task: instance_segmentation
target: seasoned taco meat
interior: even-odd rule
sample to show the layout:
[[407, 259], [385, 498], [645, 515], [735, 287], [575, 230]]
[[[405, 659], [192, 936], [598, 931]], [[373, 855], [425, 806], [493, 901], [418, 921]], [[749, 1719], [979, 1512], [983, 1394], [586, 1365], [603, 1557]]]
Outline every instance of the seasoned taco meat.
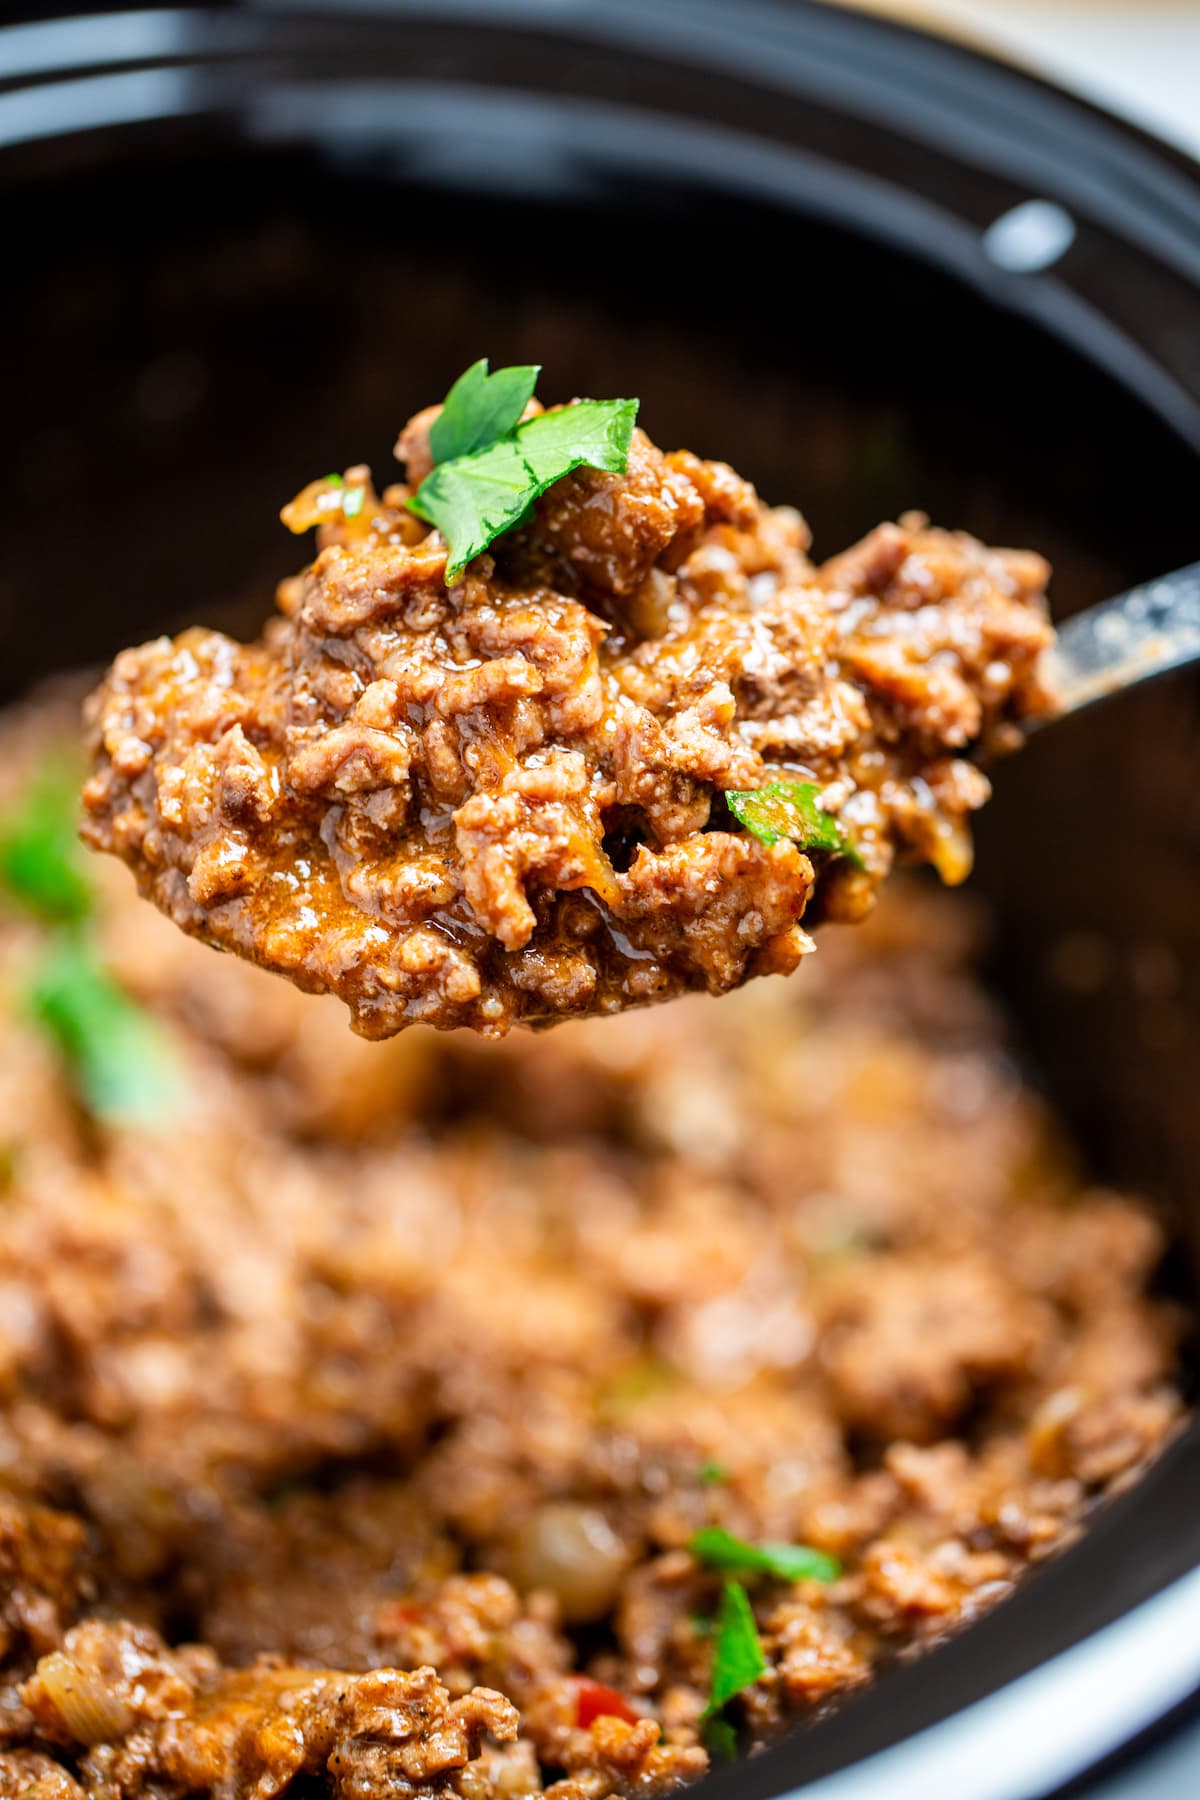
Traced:
[[[930, 860], [952, 882], [970, 866], [968, 818], [990, 791], [972, 752], [1013, 741], [1018, 723], [1048, 706], [1036, 668], [1050, 637], [1043, 600], [1047, 566], [1033, 553], [994, 550], [909, 515], [820, 566], [808, 559], [809, 530], [793, 509], [767, 507], [731, 468], [682, 452], [666, 455], [636, 430], [624, 474], [581, 469], [550, 486], [529, 522], [475, 559], [448, 589], [446, 543], [404, 506], [429, 466], [431, 410], [410, 422], [397, 445], [410, 479], [375, 498], [364, 468], [347, 472], [366, 497], [357, 515], [321, 525], [316, 561], [278, 590], [279, 614], [251, 646], [199, 628], [122, 653], [89, 708], [95, 771], [86, 789], [87, 840], [129, 862], [143, 891], [184, 930], [347, 1003], [360, 1034], [384, 1038], [417, 1021], [500, 1036], [512, 1025], [615, 1012], [696, 989], [720, 994], [756, 975], [790, 972], [812, 945], [804, 922], [860, 919], [896, 857]], [[744, 830], [723, 798], [783, 779], [815, 785], [839, 847]], [[329, 516], [327, 484], [316, 483], [284, 513], [297, 527]]]
[[[843, 1703], [897, 1659], [936, 1643], [998, 1601], [1147, 1461], [1180, 1419], [1176, 1310], [1151, 1293], [1162, 1235], [1138, 1201], [1085, 1182], [969, 970], [975, 919], [964, 899], [899, 881], [877, 916], [852, 932], [831, 926], [804, 982], [754, 983], [716, 1007], [702, 998], [495, 1043], [415, 1032], [375, 1045], [353, 1038], [335, 1001], [309, 998], [234, 957], [214, 958], [144, 906], [118, 864], [93, 857], [94, 913], [80, 926], [39, 923], [0, 888], [0, 1794], [51, 1800], [524, 1800], [659, 1796], [699, 1776], [732, 1737], [748, 1750]], [[96, 1111], [25, 997], [31, 976], [62, 932], [89, 929], [107, 969], [158, 1032], [174, 1086], [134, 1122]], [[706, 1725], [724, 1581], [695, 1534], [707, 1530], [804, 1555], [800, 1570], [741, 1570], [764, 1667]], [[47, 760], [45, 734], [16, 721], [0, 731], [0, 826], [18, 785]]]

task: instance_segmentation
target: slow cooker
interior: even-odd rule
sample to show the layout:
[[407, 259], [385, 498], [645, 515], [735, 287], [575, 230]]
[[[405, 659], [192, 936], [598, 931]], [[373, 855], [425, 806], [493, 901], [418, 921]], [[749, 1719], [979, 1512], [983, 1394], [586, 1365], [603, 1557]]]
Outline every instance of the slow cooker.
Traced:
[[[0, 29], [0, 176], [5, 212], [6, 425], [0, 455], [9, 518], [0, 584], [5, 693], [180, 621], [252, 622], [292, 551], [264, 541], [260, 519], [312, 473], [371, 448], [382, 470], [396, 425], [474, 355], [544, 362], [550, 391], [637, 392], [656, 437], [728, 457], [769, 496], [803, 506], [822, 552], [910, 505], [992, 540], [1034, 544], [1053, 558], [1060, 615], [1195, 557], [1200, 440], [1200, 170], [1159, 142], [1025, 73], [910, 29], [798, 0], [258, 0], [257, 4], [76, 13], [31, 9]], [[1200, 903], [1200, 719], [1195, 682], [1184, 675], [1047, 734], [1006, 771], [980, 829], [977, 886], [995, 916], [991, 977], [1037, 1074], [1074, 1127], [1099, 1178], [1148, 1191], [1172, 1220], [1176, 1249], [1162, 1279], [1187, 1296], [1200, 1261]], [[758, 1800], [799, 1790], [816, 1800], [1041, 1800], [1052, 1794], [1119, 1800], [1200, 1790], [1200, 1725], [1187, 1718], [1200, 1682], [1200, 1425], [1196, 1424], [992, 1615], [768, 1753], [710, 1778], [712, 1794]]]

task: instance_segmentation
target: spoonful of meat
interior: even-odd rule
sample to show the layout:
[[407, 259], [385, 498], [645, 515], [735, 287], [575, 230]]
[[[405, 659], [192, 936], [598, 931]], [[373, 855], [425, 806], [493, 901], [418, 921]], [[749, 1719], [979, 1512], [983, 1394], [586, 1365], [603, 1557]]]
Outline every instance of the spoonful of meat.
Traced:
[[822, 564], [810, 561], [808, 528], [794, 509], [769, 506], [727, 465], [657, 448], [635, 424], [636, 401], [582, 402], [544, 412], [533, 398], [535, 367], [488, 371], [481, 361], [403, 431], [396, 447], [407, 478], [377, 495], [364, 466], [311, 483], [282, 513], [293, 532], [317, 527], [316, 559], [278, 589], [278, 613], [250, 646], [198, 627], [121, 653], [87, 708], [94, 771], [85, 789], [86, 841], [127, 861], [143, 892], [188, 932], [346, 1002], [360, 1034], [384, 1038], [417, 1021], [490, 1033], [667, 999], [689, 989], [721, 993], [756, 975], [789, 972], [813, 946], [807, 925], [863, 917], [896, 858], [930, 861], [950, 883], [970, 871], [969, 817], [991, 791], [976, 757], [1018, 745], [1028, 727], [1055, 712], [1043, 559], [1027, 551], [993, 550], [911, 513]]

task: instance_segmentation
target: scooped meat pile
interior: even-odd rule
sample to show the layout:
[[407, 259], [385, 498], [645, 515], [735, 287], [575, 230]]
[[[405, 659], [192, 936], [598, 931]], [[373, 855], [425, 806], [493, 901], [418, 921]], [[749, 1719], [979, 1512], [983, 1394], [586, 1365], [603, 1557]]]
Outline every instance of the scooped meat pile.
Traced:
[[[720, 994], [759, 974], [790, 972], [812, 944], [801, 921], [860, 919], [896, 856], [930, 860], [952, 881], [971, 864], [966, 819], [990, 791], [969, 752], [1014, 741], [1018, 722], [1048, 707], [1036, 666], [1050, 636], [1043, 599], [1046, 565], [1033, 553], [997, 551], [909, 516], [818, 567], [808, 559], [808, 529], [794, 510], [767, 507], [732, 469], [682, 451], [667, 456], [637, 430], [624, 474], [579, 470], [552, 485], [527, 523], [476, 558], [448, 589], [446, 542], [404, 506], [430, 467], [430, 411], [411, 422], [397, 445], [410, 479], [375, 498], [363, 469], [347, 472], [366, 497], [358, 513], [321, 526], [317, 560], [278, 591], [279, 616], [250, 647], [199, 628], [121, 654], [90, 709], [96, 770], [86, 790], [89, 841], [129, 862], [143, 890], [183, 929], [347, 1003], [363, 1036], [386, 1037], [415, 1021], [500, 1035], [513, 1024], [619, 1011], [695, 989]], [[742, 829], [722, 798], [783, 779], [812, 783], [850, 854]], [[318, 482], [286, 513], [298, 525], [330, 517]]]
[[[1083, 1184], [1041, 1101], [1020, 1083], [996, 1019], [969, 971], [973, 915], [959, 898], [903, 889], [861, 930], [830, 931], [805, 983], [755, 983], [717, 1007], [699, 999], [495, 1044], [418, 1032], [370, 1046], [347, 1033], [341, 1011], [233, 958], [214, 958], [145, 908], [117, 864], [95, 860], [97, 950], [158, 1027], [177, 1072], [174, 1098], [136, 1126], [88, 1114], [21, 997], [46, 931], [0, 898], [0, 1086], [4, 1123], [0, 1274], [0, 1794], [51, 1800], [221, 1800], [253, 1795], [585, 1800], [664, 1793], [704, 1772], [723, 1575], [698, 1548], [698, 1530], [819, 1552], [807, 1575], [742, 1570], [764, 1669], [724, 1707], [722, 1723], [748, 1748], [839, 1700], [895, 1657], [933, 1641], [990, 1606], [1150, 1455], [1179, 1418], [1175, 1311], [1147, 1296], [1161, 1234], [1135, 1200]], [[39, 739], [13, 727], [0, 743], [5, 785], [40, 762]]]

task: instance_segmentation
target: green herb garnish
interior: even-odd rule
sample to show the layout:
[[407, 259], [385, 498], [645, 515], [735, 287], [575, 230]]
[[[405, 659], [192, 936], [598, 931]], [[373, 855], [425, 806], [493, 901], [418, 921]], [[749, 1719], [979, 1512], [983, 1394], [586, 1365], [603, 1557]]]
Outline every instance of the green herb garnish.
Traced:
[[169, 1048], [157, 1025], [113, 979], [87, 944], [77, 936], [64, 934], [51, 944], [27, 993], [28, 1010], [51, 1033], [78, 1085], [81, 1097], [94, 1116], [114, 1120], [143, 1120], [160, 1112], [174, 1094], [177, 1078]]
[[361, 512], [365, 498], [365, 488], [361, 486], [346, 487], [344, 476], [335, 472], [327, 475], [324, 479], [324, 484], [336, 490], [345, 490], [341, 503], [341, 511], [345, 518], [355, 517]]
[[738, 1581], [730, 1580], [724, 1584], [717, 1621], [709, 1700], [706, 1710], [708, 1716], [716, 1715], [736, 1695], [759, 1679], [766, 1671], [767, 1663], [746, 1589]]
[[[527, 367], [486, 374], [486, 362], [479, 362], [455, 383], [429, 438], [435, 458], [441, 444], [454, 446], [454, 454], [438, 463], [407, 502], [410, 511], [441, 531], [450, 549], [445, 580], [451, 585], [466, 565], [505, 532], [524, 522], [537, 499], [554, 483], [581, 466], [619, 473], [625, 469], [638, 404], [637, 400], [584, 401], [516, 423], [529, 398], [537, 371]], [[452, 416], [444, 434], [437, 431], [448, 410]], [[497, 422], [508, 420], [506, 428], [495, 436]]]
[[728, 1470], [720, 1463], [716, 1461], [707, 1461], [700, 1466], [697, 1472], [697, 1479], [700, 1485], [707, 1487], [722, 1484], [728, 1480]]
[[488, 359], [480, 358], [457, 379], [445, 397], [442, 410], [429, 432], [430, 451], [436, 464], [442, 464], [485, 448], [506, 435], [516, 426], [533, 393], [541, 365], [512, 365], [488, 374]]
[[737, 1755], [737, 1735], [734, 1727], [725, 1717], [713, 1717], [704, 1721], [703, 1732], [705, 1743], [711, 1754], [722, 1761], [731, 1762], [735, 1760]]
[[697, 1530], [687, 1546], [694, 1557], [711, 1568], [743, 1574], [769, 1576], [785, 1581], [814, 1580], [830, 1583], [841, 1575], [841, 1564], [836, 1558], [809, 1546], [775, 1543], [754, 1546], [717, 1526]]
[[607, 1423], [620, 1422], [639, 1406], [670, 1391], [678, 1383], [678, 1375], [669, 1363], [655, 1356], [643, 1356], [617, 1370], [601, 1382], [596, 1394], [595, 1410], [598, 1418]]
[[739, 1582], [731, 1580], [724, 1584], [716, 1624], [709, 1697], [702, 1719], [706, 1740], [716, 1755], [731, 1756], [737, 1748], [733, 1726], [719, 1716], [729, 1701], [760, 1678], [766, 1671], [767, 1663], [747, 1592]]
[[756, 790], [726, 792], [724, 797], [729, 810], [750, 833], [769, 847], [788, 838], [807, 850], [822, 850], [846, 857], [861, 869], [862, 859], [836, 818], [819, 805], [821, 787], [811, 782], [776, 781]]
[[0, 881], [16, 903], [43, 919], [59, 922], [77, 921], [89, 914], [92, 898], [77, 834], [77, 784], [66, 767], [49, 767], [25, 792], [18, 803], [0, 823]]
[[86, 1106], [98, 1117], [129, 1120], [157, 1113], [175, 1090], [175, 1075], [170, 1052], [157, 1026], [107, 972], [89, 941], [89, 922], [95, 906], [77, 833], [78, 776], [65, 758], [44, 768], [0, 824], [0, 883], [14, 902], [48, 926], [40, 961], [25, 994], [26, 1010], [54, 1040]]

